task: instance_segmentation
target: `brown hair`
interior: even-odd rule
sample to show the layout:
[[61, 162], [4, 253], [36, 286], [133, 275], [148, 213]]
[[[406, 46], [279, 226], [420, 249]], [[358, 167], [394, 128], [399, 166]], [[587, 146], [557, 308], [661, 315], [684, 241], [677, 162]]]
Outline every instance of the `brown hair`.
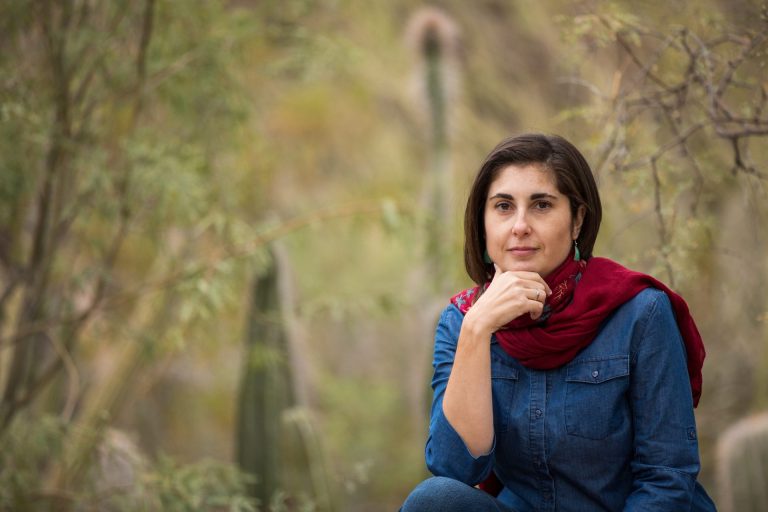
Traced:
[[554, 173], [558, 191], [568, 197], [573, 219], [581, 205], [585, 207], [585, 216], [577, 240], [582, 259], [587, 259], [591, 257], [601, 220], [602, 210], [596, 183], [590, 167], [578, 149], [565, 139], [557, 135], [527, 134], [502, 140], [490, 153], [482, 164], [474, 181], [468, 198], [464, 221], [465, 229], [465, 243], [464, 248], [465, 266], [468, 274], [476, 284], [481, 285], [490, 279], [494, 272], [493, 265], [484, 261], [486, 246], [484, 219], [485, 204], [489, 188], [502, 169], [510, 165], [540, 164]]

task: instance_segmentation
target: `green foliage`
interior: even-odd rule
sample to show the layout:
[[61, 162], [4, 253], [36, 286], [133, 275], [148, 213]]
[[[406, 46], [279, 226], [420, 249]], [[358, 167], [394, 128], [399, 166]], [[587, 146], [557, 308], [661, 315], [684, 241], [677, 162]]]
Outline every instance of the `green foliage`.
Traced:
[[[366, 510], [392, 509], [422, 476], [427, 407], [408, 400], [428, 393], [430, 332], [414, 333], [406, 327], [451, 293], [436, 295], [414, 271], [442, 257], [436, 282], [447, 291], [468, 286], [461, 262], [461, 213], [473, 173], [489, 148], [505, 135], [529, 130], [562, 133], [583, 149], [599, 176], [605, 214], [597, 252], [674, 283], [689, 299], [710, 353], [704, 399], [698, 411], [706, 482], [713, 438], [748, 404], [765, 404], [766, 358], [754, 355], [764, 345], [767, 278], [766, 255], [765, 145], [760, 134], [728, 139], [739, 123], [722, 123], [707, 95], [733, 65], [733, 79], [721, 98], [735, 119], [764, 119], [764, 41], [739, 62], [744, 42], [763, 31], [756, 3], [709, 0], [668, 5], [632, 2], [440, 2], [461, 31], [453, 72], [462, 75], [462, 87], [449, 94], [450, 121], [438, 128], [452, 143], [438, 159], [431, 153], [422, 100], [411, 97], [409, 76], [425, 76], [415, 53], [401, 41], [414, 3], [290, 0], [249, 2], [157, 0], [145, 59], [140, 59], [146, 2], [0, 2], [0, 409], [23, 412], [1, 437], [0, 493], [5, 501], [32, 494], [84, 432], [107, 410], [109, 422], [136, 433], [152, 455], [140, 474], [152, 507], [227, 509], [216, 501], [225, 489], [244, 494], [233, 472], [161, 459], [170, 450], [175, 460], [232, 459], [238, 364], [264, 370], [285, 369], [289, 359], [281, 349], [240, 351], [246, 325], [264, 312], [246, 307], [252, 279], [271, 263], [264, 245], [282, 237], [295, 269], [295, 330], [303, 331], [309, 400], [307, 409], [282, 408], [268, 419], [293, 435], [316, 439], [314, 449], [334, 462], [325, 486], [346, 490], [337, 507]], [[53, 362], [58, 368], [25, 403], [23, 386], [5, 399], [17, 347], [29, 347], [33, 381]], [[261, 508], [313, 510], [324, 506], [312, 490], [277, 485], [262, 499]], [[74, 508], [91, 505], [96, 487], [83, 483], [68, 489], [44, 489], [40, 504], [56, 495]], [[422, 196], [425, 174], [450, 161], [452, 177], [432, 183], [444, 204], [430, 208]], [[65, 67], [57, 72], [43, 25], [46, 20]], [[426, 218], [443, 249], [424, 254]], [[659, 153], [689, 128], [704, 123], [683, 144]], [[109, 504], [127, 509], [134, 495], [120, 494]], [[42, 327], [39, 337], [15, 339], [26, 327]], [[45, 255], [35, 264], [32, 248], [39, 237]], [[91, 463], [100, 447], [79, 443]], [[43, 201], [47, 175], [53, 179], [50, 199]], [[68, 118], [58, 118], [64, 89]], [[50, 223], [37, 230], [45, 205]], [[65, 372], [61, 353], [72, 359]]]
[[233, 466], [215, 461], [203, 461], [190, 465], [181, 465], [166, 457], [159, 460], [153, 471], [145, 476], [145, 493], [149, 496], [144, 500], [150, 510], [177, 512], [192, 512], [209, 510], [213, 511], [225, 510], [231, 512], [256, 512], [256, 507], [246, 492], [246, 486], [253, 478], [244, 476]]
[[39, 418], [21, 418], [10, 431], [0, 438], [0, 510], [30, 510], [35, 492], [41, 491], [41, 475], [51, 456], [60, 455], [66, 426], [58, 418], [47, 416]]
[[[242, 474], [232, 465], [210, 460], [204, 460], [191, 464], [181, 464], [166, 456], [160, 456], [154, 464], [149, 465], [133, 444], [113, 441], [120, 438], [108, 437], [99, 448], [99, 460], [89, 472], [87, 482], [75, 493], [60, 493], [46, 486], [50, 459], [60, 455], [70, 427], [58, 418], [47, 416], [38, 417], [22, 416], [0, 441], [0, 510], [20, 512], [25, 511], [59, 510], [74, 504], [74, 510], [107, 510], [117, 512], [127, 512], [136, 510], [186, 512], [210, 511], [253, 512], [257, 510], [255, 503], [246, 495], [245, 488], [251, 478]], [[82, 430], [75, 435], [87, 435]]]

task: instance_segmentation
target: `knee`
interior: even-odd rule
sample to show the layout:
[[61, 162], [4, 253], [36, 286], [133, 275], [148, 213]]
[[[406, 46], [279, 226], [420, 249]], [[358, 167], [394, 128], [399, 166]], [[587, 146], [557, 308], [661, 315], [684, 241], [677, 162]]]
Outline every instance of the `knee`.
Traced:
[[468, 485], [453, 479], [445, 477], [433, 477], [424, 481], [413, 490], [404, 503], [401, 512], [430, 512], [434, 511], [455, 512], [473, 510], [472, 505], [475, 501], [475, 493], [480, 491]]

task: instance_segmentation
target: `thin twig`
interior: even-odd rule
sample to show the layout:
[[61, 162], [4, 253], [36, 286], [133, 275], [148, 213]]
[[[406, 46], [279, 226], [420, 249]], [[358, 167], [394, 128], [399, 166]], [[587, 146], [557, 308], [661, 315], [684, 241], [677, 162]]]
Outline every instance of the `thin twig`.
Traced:
[[669, 279], [670, 286], [675, 289], [675, 282], [674, 273], [668, 257], [668, 250], [670, 242], [662, 209], [661, 190], [661, 186], [656, 159], [652, 159], [650, 163], [654, 187], [654, 209], [657, 219], [661, 253]]
[[702, 123], [697, 123], [688, 128], [687, 130], [681, 133], [674, 139], [661, 147], [653, 154], [625, 165], [620, 168], [625, 171], [637, 168], [644, 167], [651, 164], [660, 158], [666, 153], [678, 147], [697, 132], [706, 126]]
[[67, 349], [56, 336], [45, 336], [50, 342], [62, 362], [67, 374], [69, 385], [66, 402], [61, 414], [61, 419], [67, 423], [73, 416], [76, 404], [80, 394], [80, 375], [76, 365], [71, 355]]

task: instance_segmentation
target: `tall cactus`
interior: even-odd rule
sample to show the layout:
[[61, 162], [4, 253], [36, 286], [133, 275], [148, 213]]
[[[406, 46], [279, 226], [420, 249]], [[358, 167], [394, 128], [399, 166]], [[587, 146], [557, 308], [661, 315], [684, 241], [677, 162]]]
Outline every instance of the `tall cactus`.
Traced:
[[451, 202], [450, 119], [458, 92], [458, 59], [459, 41], [457, 25], [444, 10], [434, 7], [422, 7], [413, 14], [407, 27], [406, 36], [418, 64], [416, 71], [417, 99], [428, 127], [425, 139], [429, 142], [425, 148], [430, 164], [425, 174], [422, 195], [422, 206], [426, 214], [423, 226], [425, 243], [421, 257], [423, 263], [415, 268], [409, 281], [424, 283], [415, 299], [421, 305], [420, 313], [415, 319], [413, 336], [424, 342], [408, 348], [412, 353], [406, 373], [408, 381], [406, 393], [413, 432], [420, 432], [423, 427], [423, 416], [428, 398], [424, 383], [428, 381], [430, 344], [437, 315], [444, 305], [452, 283], [448, 277], [451, 233], [453, 228]]
[[762, 413], [741, 420], [724, 431], [718, 443], [718, 488], [720, 509], [724, 512], [763, 512], [768, 510], [768, 413]]
[[255, 476], [256, 480], [250, 484], [249, 493], [263, 505], [269, 504], [278, 491], [290, 497], [301, 495], [307, 496], [314, 501], [315, 510], [326, 512], [334, 509], [333, 494], [326, 471], [326, 462], [308, 410], [298, 404], [292, 371], [289, 330], [285, 326], [280, 285], [281, 266], [273, 249], [271, 262], [264, 272], [254, 280], [250, 305], [244, 351], [244, 364], [238, 399], [237, 442], [237, 460], [242, 470]]
[[294, 397], [291, 384], [290, 367], [287, 363], [287, 337], [282, 325], [279, 300], [277, 267], [273, 257], [268, 268], [254, 280], [244, 349], [244, 365], [239, 394], [237, 429], [237, 461], [241, 468], [257, 478], [250, 486], [249, 493], [263, 503], [269, 503], [272, 493], [279, 488], [283, 460], [280, 453], [281, 419], [283, 411], [292, 405]]
[[458, 29], [452, 19], [442, 10], [432, 7], [419, 9], [412, 17], [408, 29], [408, 35], [419, 62], [417, 82], [424, 110], [429, 123], [428, 152], [430, 166], [426, 178], [423, 194], [428, 217], [425, 234], [427, 242], [425, 255], [429, 274], [428, 278], [437, 293], [444, 294], [446, 283], [445, 275], [451, 228], [451, 176], [449, 127], [450, 107], [457, 93]]
[[306, 462], [299, 467], [295, 475], [299, 477], [304, 488], [308, 488], [314, 501], [315, 510], [324, 512], [336, 510], [332, 485], [327, 470], [326, 458], [323, 452], [322, 444], [309, 409], [305, 407], [295, 407], [286, 411], [283, 416], [283, 424], [289, 433], [287, 440], [288, 450], [294, 452], [294, 460], [301, 460]]

